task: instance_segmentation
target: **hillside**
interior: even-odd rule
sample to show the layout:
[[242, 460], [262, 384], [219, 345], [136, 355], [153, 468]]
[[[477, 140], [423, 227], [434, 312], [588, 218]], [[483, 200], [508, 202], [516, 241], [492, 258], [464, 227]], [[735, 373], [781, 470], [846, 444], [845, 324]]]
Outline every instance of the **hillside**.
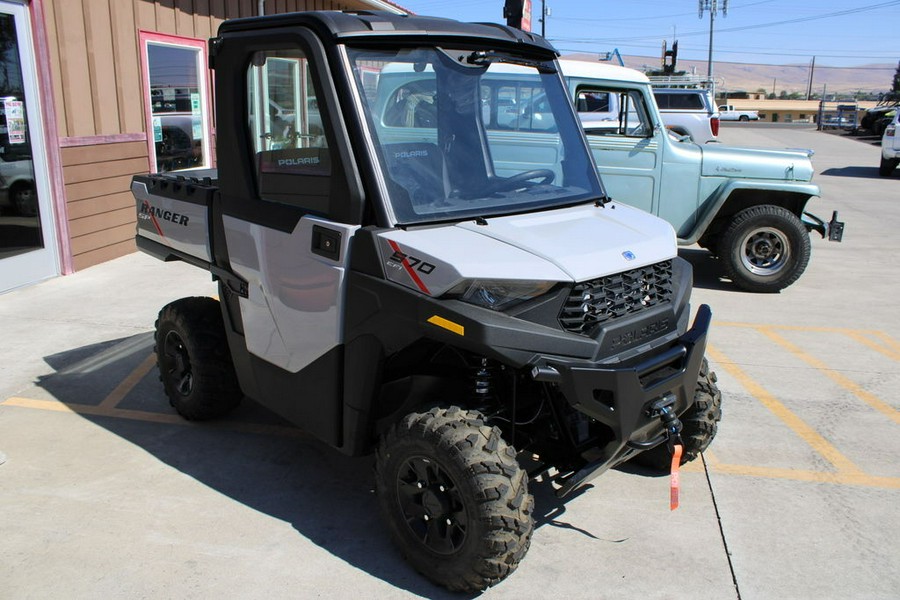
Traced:
[[[760, 87], [771, 93], [774, 85], [776, 95], [784, 91], [806, 93], [809, 74], [809, 65], [769, 65], [715, 61], [714, 74], [720, 85], [731, 91], [756, 92]], [[867, 92], [883, 92], [888, 90], [897, 64], [864, 64], [857, 68], [835, 68], [817, 63], [814, 74], [813, 91], [821, 94], [826, 84], [828, 93]], [[623, 56], [626, 66], [644, 71], [647, 65], [659, 69], [660, 61], [659, 57]], [[678, 60], [678, 68], [690, 72], [693, 68], [699, 76], [707, 73], [707, 61]], [[593, 61], [598, 58], [594, 53], [565, 54], [566, 58]]]

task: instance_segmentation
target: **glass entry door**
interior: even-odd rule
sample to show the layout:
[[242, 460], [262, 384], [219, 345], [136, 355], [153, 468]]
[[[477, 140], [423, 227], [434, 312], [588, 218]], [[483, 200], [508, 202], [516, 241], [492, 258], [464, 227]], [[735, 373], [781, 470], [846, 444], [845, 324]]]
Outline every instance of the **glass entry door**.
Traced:
[[59, 271], [55, 230], [50, 199], [39, 99], [37, 92], [32, 45], [26, 10], [21, 4], [0, 1], [0, 293], [24, 285], [57, 275]]

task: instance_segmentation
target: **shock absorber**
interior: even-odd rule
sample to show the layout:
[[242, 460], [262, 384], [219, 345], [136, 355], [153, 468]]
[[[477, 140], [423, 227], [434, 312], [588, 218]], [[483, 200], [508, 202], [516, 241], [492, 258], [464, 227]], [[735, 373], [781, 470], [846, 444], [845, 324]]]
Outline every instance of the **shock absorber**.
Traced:
[[497, 367], [491, 360], [485, 357], [480, 357], [478, 366], [473, 369], [472, 377], [473, 389], [473, 399], [476, 406], [483, 407], [493, 404], [495, 399], [494, 388]]

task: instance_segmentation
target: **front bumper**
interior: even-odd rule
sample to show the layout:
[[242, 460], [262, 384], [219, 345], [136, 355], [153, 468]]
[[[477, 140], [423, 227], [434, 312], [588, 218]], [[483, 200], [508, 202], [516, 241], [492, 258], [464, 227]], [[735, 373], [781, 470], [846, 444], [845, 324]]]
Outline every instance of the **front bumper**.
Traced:
[[705, 352], [707, 336], [711, 320], [711, 309], [706, 305], [701, 305], [691, 328], [665, 348], [658, 348], [650, 355], [642, 355], [624, 364], [599, 366], [594, 364], [572, 363], [545, 357], [532, 366], [532, 377], [537, 381], [554, 383], [572, 407], [609, 427], [614, 433], [613, 442], [590, 452], [590, 461], [581, 469], [566, 479], [557, 493], [562, 496], [633, 455], [633, 447], [659, 439], [665, 432], [660, 420], [650, 416], [650, 405], [666, 396], [675, 396], [675, 414], [682, 414], [693, 404], [696, 385]]

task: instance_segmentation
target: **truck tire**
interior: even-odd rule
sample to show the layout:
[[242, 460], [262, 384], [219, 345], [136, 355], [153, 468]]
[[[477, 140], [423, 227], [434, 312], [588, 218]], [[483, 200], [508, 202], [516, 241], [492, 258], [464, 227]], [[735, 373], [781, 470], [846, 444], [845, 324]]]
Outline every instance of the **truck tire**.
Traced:
[[[708, 447], [716, 435], [718, 423], [721, 419], [721, 393], [717, 385], [717, 375], [710, 371], [705, 357], [702, 363], [694, 396], [694, 404], [680, 417], [683, 427], [681, 434], [683, 445], [683, 452], [680, 465], [694, 460]], [[666, 445], [661, 444], [634, 457], [634, 462], [660, 472], [668, 472], [671, 466], [671, 455]]]
[[156, 322], [155, 349], [160, 378], [171, 404], [182, 417], [189, 420], [207, 420], [222, 416], [240, 404], [242, 396], [228, 347], [221, 309], [217, 300], [205, 297], [191, 297], [177, 300], [165, 306], [160, 312]]
[[722, 235], [718, 250], [727, 276], [740, 288], [750, 292], [773, 293], [786, 288], [798, 279], [806, 268], [810, 257], [811, 247], [808, 233], [798, 217], [783, 207], [771, 205], [761, 205], [748, 208], [738, 213]]
[[890, 176], [894, 170], [900, 163], [900, 159], [887, 159], [882, 156], [879, 168], [879, 175], [883, 177]]
[[739, 121], [746, 122], [747, 122], [750, 120], [748, 115], [740, 115], [739, 117]]
[[502, 439], [499, 429], [486, 425], [480, 413], [452, 406], [406, 415], [384, 435], [376, 453], [376, 489], [381, 510], [396, 546], [413, 567], [432, 581], [453, 591], [475, 593], [499, 582], [514, 571], [527, 551], [534, 525], [532, 518], [533, 499], [527, 490], [527, 475], [517, 463], [515, 450]]

